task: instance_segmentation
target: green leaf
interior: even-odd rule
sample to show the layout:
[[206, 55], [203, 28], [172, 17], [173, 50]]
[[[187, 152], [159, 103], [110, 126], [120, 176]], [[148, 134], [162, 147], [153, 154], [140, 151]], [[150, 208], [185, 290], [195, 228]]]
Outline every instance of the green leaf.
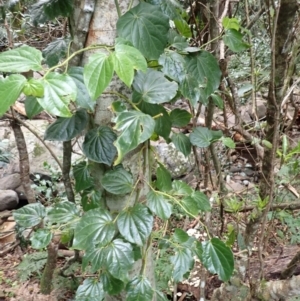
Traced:
[[87, 112], [83, 109], [76, 111], [76, 113], [70, 118], [65, 118], [63, 117], [59, 118], [46, 129], [44, 138], [45, 140], [62, 141], [69, 141], [71, 140], [81, 133], [85, 128], [88, 122], [88, 116]]
[[0, 116], [1, 116], [8, 110], [11, 105], [13, 105], [20, 95], [23, 88], [26, 82], [26, 78], [25, 77], [21, 75], [15, 74], [16, 75], [11, 75], [3, 79], [0, 79]]
[[42, 83], [41, 80], [37, 80], [33, 78], [30, 78], [25, 84], [22, 92], [27, 96], [42, 97], [44, 94], [44, 88]]
[[[98, 190], [92, 190], [90, 191], [85, 191], [82, 195], [81, 201], [82, 207], [84, 211], [88, 211], [92, 209], [99, 208], [104, 208], [104, 202], [101, 202], [102, 198], [102, 192]], [[92, 177], [89, 181], [93, 181]]]
[[77, 92], [77, 88], [74, 82], [71, 77], [66, 74], [61, 74], [52, 72], [42, 79], [42, 82], [44, 86], [44, 96], [38, 99], [39, 104], [47, 111], [51, 114], [62, 117], [70, 117], [71, 113], [68, 107], [69, 103], [75, 100]]
[[236, 146], [234, 141], [229, 137], [224, 137], [224, 135], [221, 139], [221, 140], [225, 146], [226, 146], [231, 149], [234, 149]]
[[97, 52], [89, 57], [89, 61], [84, 67], [84, 82], [88, 90], [90, 95], [93, 100], [97, 99], [107, 87], [111, 81], [113, 75], [114, 69], [114, 61], [112, 55], [100, 52]]
[[116, 278], [121, 280], [126, 278], [127, 274], [132, 268], [133, 262], [134, 264], [133, 252], [131, 244], [127, 243], [120, 239], [115, 239], [109, 244], [105, 247], [106, 253], [106, 263], [105, 265], [108, 271]]
[[148, 60], [156, 60], [164, 50], [164, 49], [167, 44], [167, 36], [169, 28], [169, 19], [163, 14], [162, 14], [159, 7], [148, 4], [149, 3], [142, 2], [120, 17], [117, 23], [117, 35], [122, 38], [131, 42], [133, 46], [139, 50]]
[[197, 202], [193, 197], [189, 196], [182, 198], [181, 204], [185, 210], [187, 214], [188, 214], [193, 217], [196, 216], [199, 212], [199, 208]]
[[238, 19], [234, 18], [230, 18], [226, 16], [222, 20], [222, 24], [225, 29], [234, 29], [238, 31], [240, 29], [240, 25]]
[[198, 191], [194, 191], [191, 196], [196, 202], [199, 210], [204, 212], [208, 212], [211, 211], [211, 208], [209, 200], [207, 196], [202, 192]]
[[0, 53], [0, 72], [14, 72], [18, 73], [30, 71], [30, 70], [37, 71], [41, 71], [42, 69], [41, 60], [42, 62], [42, 53], [37, 49], [26, 45], [21, 47], [6, 51]]
[[49, 1], [44, 1], [44, 10], [49, 19], [53, 19], [60, 16], [65, 17], [69, 17], [71, 14], [73, 10], [73, 5], [74, 5], [72, 0], [47, 0]]
[[111, 274], [106, 271], [107, 272], [102, 272], [100, 276], [100, 281], [103, 285], [103, 287], [104, 291], [108, 293], [110, 295], [116, 295], [120, 293], [124, 288], [125, 286], [124, 282], [118, 279], [113, 277]]
[[182, 55], [181, 55], [176, 52], [172, 51], [170, 51], [163, 53], [159, 58], [159, 64], [163, 67], [162, 69], [162, 73], [163, 71], [164, 75], [178, 82], [182, 82], [185, 76], [185, 61]]
[[190, 135], [190, 140], [193, 145], [197, 146], [202, 148], [207, 147], [212, 143], [217, 140], [221, 138], [222, 134], [222, 131], [220, 135], [219, 131], [213, 131], [203, 127], [196, 127], [192, 133]]
[[177, 228], [174, 232], [173, 237], [175, 241], [176, 242], [182, 245], [183, 244], [187, 242], [190, 238], [190, 237], [186, 232], [181, 229]]
[[188, 185], [185, 182], [181, 181], [175, 180], [172, 182], [172, 186], [173, 194], [177, 196], [188, 196], [192, 194], [193, 193], [193, 189]]
[[31, 119], [38, 114], [43, 111], [43, 109], [38, 102], [36, 97], [31, 96], [27, 96], [25, 100], [25, 108], [26, 114], [29, 119]]
[[172, 181], [170, 172], [160, 163], [158, 163], [159, 165], [156, 172], [157, 177], [156, 186], [160, 191], [165, 191], [167, 192], [171, 190], [172, 188]]
[[170, 45], [170, 46], [175, 48], [179, 50], [180, 51], [184, 51], [185, 48], [189, 46], [189, 44], [187, 41], [187, 39], [178, 34], [176, 30], [174, 29], [170, 29], [168, 35], [168, 42]]
[[153, 296], [153, 292], [151, 284], [148, 279], [143, 276], [136, 276], [127, 284], [126, 288], [127, 292], [126, 299], [126, 301], [152, 301]]
[[213, 102], [219, 109], [223, 109], [224, 105], [223, 99], [218, 95], [213, 93], [212, 95], [211, 93], [211, 97], [213, 101]]
[[175, 146], [177, 150], [178, 150], [183, 153], [186, 157], [191, 154], [191, 144], [190, 140], [187, 136], [182, 133], [173, 133], [171, 137], [171, 139]]
[[81, 284], [78, 288], [76, 292], [76, 296], [75, 300], [78, 301], [100, 301], [105, 297], [105, 293], [101, 282], [98, 282], [97, 278], [89, 278], [84, 280], [83, 284]]
[[80, 107], [93, 111], [95, 105], [95, 101], [92, 100], [84, 83], [83, 74], [83, 67], [76, 66], [72, 66], [68, 71], [68, 75], [72, 78], [75, 83], [77, 87], [77, 93], [76, 102]]
[[30, 204], [23, 207], [14, 211], [13, 213], [14, 219], [16, 223], [23, 227], [28, 228], [36, 226], [41, 223], [43, 219], [46, 215], [45, 207], [39, 203], [33, 203], [35, 204]]
[[123, 112], [118, 115], [116, 119], [116, 123], [115, 128], [117, 130], [122, 131], [118, 138], [114, 143], [118, 151], [118, 157], [116, 161], [115, 160], [115, 165], [119, 164], [124, 156], [129, 152], [134, 149], [140, 144], [144, 142], [150, 138], [154, 131], [155, 125], [154, 119], [150, 116], [138, 111], [131, 111], [129, 112]]
[[93, 180], [92, 180], [90, 172], [88, 163], [85, 161], [83, 161], [73, 166], [73, 173], [75, 180], [75, 189], [77, 192], [90, 188], [93, 184]]
[[109, 213], [105, 210], [97, 208], [98, 209], [93, 209], [86, 212], [77, 225], [75, 229], [73, 245], [74, 248], [80, 250], [85, 250], [89, 244], [96, 244], [100, 243], [105, 244], [112, 240], [115, 234], [115, 227], [112, 218]]
[[96, 246], [93, 244], [88, 245], [86, 248], [82, 261], [82, 268], [84, 272], [89, 263], [91, 263], [91, 267], [90, 269], [92, 273], [94, 273], [100, 269], [105, 268], [106, 264], [106, 250], [103, 244], [102, 245], [101, 243]]
[[180, 90], [183, 96], [189, 100], [194, 108], [197, 104], [197, 103], [200, 99], [200, 86], [197, 80], [192, 74], [188, 73], [187, 73], [182, 81], [181, 80], [180, 86]]
[[31, 244], [32, 248], [37, 249], [41, 249], [47, 247], [50, 242], [52, 238], [52, 233], [47, 229], [37, 229], [30, 237]]
[[45, 59], [46, 64], [50, 67], [52, 67], [58, 64], [61, 59], [65, 57], [67, 52], [69, 40], [68, 40], [64, 38], [59, 38], [49, 43], [46, 48], [42, 51], [43, 56]]
[[217, 273], [222, 281], [228, 281], [233, 272], [234, 268], [234, 261], [233, 254], [229, 247], [225, 246], [227, 245], [218, 238], [213, 238], [209, 241], [202, 242], [203, 251], [201, 260], [204, 266], [212, 273]]
[[189, 123], [192, 116], [188, 111], [176, 108], [177, 109], [172, 110], [170, 114], [170, 117], [172, 122], [172, 126], [178, 127], [182, 127], [186, 126]]
[[187, 38], [191, 38], [192, 36], [191, 29], [188, 23], [183, 19], [176, 19], [178, 20], [174, 20], [174, 23], [176, 28], [181, 35]]
[[187, 69], [190, 74], [198, 81], [198, 83], [202, 88], [200, 89], [201, 97], [200, 101], [205, 104], [207, 102], [207, 98], [219, 87], [221, 76], [221, 72], [218, 63], [216, 59], [213, 55], [206, 51], [201, 51], [196, 54], [192, 55], [187, 58]]
[[168, 301], [168, 300], [165, 295], [165, 294], [159, 291], [155, 291], [156, 295], [156, 300], [159, 301]]
[[161, 11], [172, 20], [174, 20], [178, 18], [181, 18], [181, 13], [183, 10], [179, 2], [171, 0], [149, 0], [147, 2], [153, 5], [160, 6]]
[[194, 263], [194, 262], [191, 250], [187, 248], [178, 248], [174, 256], [170, 257], [171, 262], [173, 265], [173, 271], [172, 275], [173, 279], [175, 282], [179, 282], [183, 280], [185, 274], [193, 267]]
[[83, 151], [86, 156], [91, 160], [99, 163], [103, 163], [107, 165], [111, 165], [116, 155], [117, 151], [113, 143], [117, 137], [110, 127], [102, 126], [90, 130], [86, 133], [85, 138], [83, 144]]
[[[38, 24], [44, 23], [48, 21], [49, 19], [47, 15], [45, 14], [44, 9], [44, 5], [45, 1], [38, 1], [38, 2], [33, 4], [30, 9], [30, 18], [33, 25], [37, 27]], [[51, 0], [45, 0], [48, 1], [53, 1]]]
[[146, 197], [147, 201], [147, 205], [151, 211], [155, 214], [160, 218], [164, 220], [166, 220], [171, 216], [172, 212], [172, 207], [173, 207], [165, 196], [157, 192], [150, 190], [147, 195]]
[[70, 222], [79, 218], [80, 214], [78, 209], [76, 205], [75, 204], [68, 201], [64, 201], [56, 204], [52, 207], [48, 208], [47, 215], [47, 219], [50, 223], [54, 224], [55, 223], [62, 224]]
[[234, 51], [235, 52], [240, 52], [246, 50], [251, 47], [249, 44], [244, 42], [243, 39], [243, 35], [238, 31], [234, 29], [229, 29], [225, 31], [225, 35], [223, 36], [223, 40], [226, 46], [228, 46], [230, 50]]
[[121, 44], [117, 44], [115, 48], [115, 52], [113, 54], [114, 68], [117, 74], [122, 81], [129, 87], [130, 87], [133, 81], [134, 75], [134, 69], [138, 70], [147, 71], [147, 63], [145, 59], [141, 53], [135, 48], [127, 45]]
[[177, 95], [178, 86], [176, 82], [171, 82], [164, 77], [163, 73], [152, 69], [148, 69], [146, 73], [138, 71], [133, 82], [134, 94], [133, 98], [143, 100], [147, 102], [155, 104], [164, 103], [169, 101]]
[[118, 228], [123, 237], [130, 242], [142, 246], [146, 241], [151, 232], [153, 224], [153, 217], [150, 213], [147, 207], [143, 205], [138, 203], [132, 207], [125, 208], [119, 215], [117, 221]]
[[126, 194], [131, 192], [133, 189], [133, 179], [132, 174], [127, 171], [123, 168], [119, 167], [115, 168], [117, 169], [111, 170], [105, 173], [101, 180], [101, 184], [104, 188], [104, 189], [113, 194], [120, 195]]

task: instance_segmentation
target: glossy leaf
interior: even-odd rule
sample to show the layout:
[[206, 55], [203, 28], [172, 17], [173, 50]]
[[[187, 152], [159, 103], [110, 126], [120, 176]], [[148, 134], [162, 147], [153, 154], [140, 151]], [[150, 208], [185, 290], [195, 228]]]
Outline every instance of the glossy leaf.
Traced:
[[31, 96], [27, 96], [25, 100], [25, 108], [26, 114], [29, 119], [31, 119], [35, 116], [43, 111], [43, 109], [38, 102], [36, 98], [36, 97]]
[[1, 116], [8, 110], [11, 105], [13, 105], [20, 95], [23, 88], [26, 82], [26, 78], [25, 77], [21, 75], [15, 74], [2, 79], [0, 79], [0, 115]]
[[229, 137], [222, 137], [221, 140], [225, 146], [231, 149], [234, 149], [236, 146], [234, 141]]
[[[44, 9], [44, 3], [45, 1], [37, 1], [39, 2], [32, 4], [29, 13], [30, 11], [30, 19], [34, 26], [36, 26], [39, 24], [41, 24], [47, 22], [49, 19], [47, 15], [45, 14]], [[46, 1], [51, 1], [52, 0], [48, 0]]]
[[219, 277], [222, 281], [228, 281], [233, 272], [234, 268], [234, 261], [233, 254], [229, 247], [225, 246], [227, 245], [218, 238], [213, 238], [209, 241], [202, 242], [203, 251], [201, 260], [204, 266], [212, 273], [217, 273]]
[[[82, 195], [81, 201], [82, 207], [84, 211], [88, 211], [92, 209], [99, 208], [105, 208], [104, 203], [103, 201], [102, 203], [102, 192], [98, 190], [92, 190], [90, 191], [85, 191]], [[92, 181], [92, 177], [90, 180]]]
[[81, 133], [85, 128], [87, 126], [88, 120], [88, 115], [86, 111], [82, 109], [82, 110], [77, 111], [71, 118], [65, 118], [63, 117], [59, 118], [46, 129], [44, 138], [45, 140], [62, 141], [67, 141], [71, 140]]
[[196, 216], [199, 212], [199, 208], [197, 202], [193, 197], [189, 196], [182, 198], [181, 204], [184, 208], [187, 214], [188, 214], [193, 217]]
[[178, 196], [188, 196], [192, 194], [193, 192], [193, 190], [189, 185], [182, 181], [176, 180], [175, 179], [172, 183], [172, 185], [173, 195]]
[[117, 74], [122, 81], [129, 87], [130, 87], [133, 81], [134, 75], [134, 69], [137, 70], [147, 71], [147, 63], [145, 59], [141, 53], [135, 48], [127, 45], [121, 44], [117, 44], [115, 47], [115, 51], [113, 54], [114, 68]]
[[108, 293], [110, 295], [115, 295], [120, 293], [124, 288], [125, 287], [124, 282], [118, 279], [113, 277], [110, 273], [106, 272], [102, 272], [100, 276], [100, 281], [103, 285], [103, 287], [104, 291]]
[[116, 155], [117, 151], [113, 143], [116, 139], [116, 135], [110, 127], [102, 126], [90, 130], [86, 133], [85, 138], [83, 144], [83, 151], [86, 156], [91, 160], [99, 163], [103, 163], [107, 165], [111, 165]]
[[115, 143], [114, 143], [118, 151], [118, 157], [116, 161], [115, 160], [115, 165], [119, 164], [124, 156], [129, 152], [134, 149], [140, 144], [144, 142], [150, 138], [154, 131], [155, 125], [154, 119], [150, 116], [141, 112], [137, 111], [132, 111], [128, 112], [122, 112], [117, 116], [116, 121], [115, 129], [121, 132]]
[[53, 19], [59, 16], [65, 17], [69, 17], [71, 14], [73, 10], [73, 5], [74, 5], [72, 0], [47, 0], [49, 1], [44, 1], [44, 10], [47, 16], [51, 19]]
[[73, 173], [75, 180], [75, 189], [77, 192], [90, 188], [93, 184], [93, 180], [92, 180], [90, 172], [88, 163], [85, 161], [83, 161], [73, 166]]
[[30, 204], [23, 207], [14, 211], [13, 213], [14, 219], [19, 225], [23, 227], [28, 228], [36, 226], [41, 222], [46, 215], [45, 207], [39, 203], [33, 203], [35, 204]]
[[105, 245], [104, 245], [100, 243], [96, 245], [92, 244], [87, 245], [86, 248], [82, 261], [82, 268], [84, 272], [89, 263], [90, 263], [91, 267], [90, 268], [91, 272], [94, 273], [100, 269], [105, 268], [107, 260], [106, 259], [106, 252]]
[[170, 258], [171, 262], [173, 265], [173, 271], [172, 275], [173, 279], [175, 282], [179, 282], [183, 280], [185, 274], [193, 267], [194, 263], [194, 261], [191, 250], [187, 248], [178, 248], [175, 253], [175, 255]]
[[179, 2], [170, 0], [149, 0], [147, 2], [153, 5], [160, 6], [161, 11], [172, 20], [174, 20], [178, 18], [181, 18], [181, 13], [183, 9], [182, 8]]
[[240, 27], [238, 19], [234, 18], [230, 18], [226, 16], [222, 20], [222, 24], [225, 29], [232, 29], [239, 30], [240, 28]]
[[173, 133], [171, 137], [171, 139], [175, 146], [177, 150], [178, 150], [183, 153], [186, 157], [191, 154], [191, 144], [190, 140], [187, 136], [182, 133]]
[[39, 71], [43, 69], [41, 64], [42, 58], [42, 53], [36, 48], [24, 45], [24, 46], [10, 50], [0, 53], [0, 72], [14, 72], [18, 73], [25, 72], [32, 70], [35, 71]]
[[212, 95], [211, 93], [211, 97], [214, 103], [219, 109], [223, 109], [224, 105], [224, 102], [222, 98], [218, 95], [213, 93]]
[[127, 292], [126, 299], [126, 301], [152, 301], [153, 296], [153, 292], [151, 284], [148, 279], [143, 276], [136, 276], [127, 284], [126, 288]]
[[157, 168], [156, 175], [157, 176], [156, 187], [161, 191], [170, 191], [172, 187], [171, 175], [169, 171], [160, 163], [158, 163], [159, 167]]
[[37, 249], [42, 249], [48, 246], [52, 238], [52, 233], [47, 229], [37, 229], [30, 237], [31, 244], [32, 248]]
[[117, 221], [118, 228], [123, 237], [130, 242], [136, 244], [140, 246], [144, 244], [151, 232], [153, 224], [153, 217], [146, 206], [138, 203], [132, 207], [125, 208], [119, 215]]
[[192, 106], [194, 106], [195, 107], [200, 99], [200, 86], [197, 80], [193, 75], [188, 73], [185, 76], [181, 82], [180, 85], [180, 90], [183, 96], [191, 102]]
[[190, 236], [183, 230], [178, 228], [176, 229], [175, 230], [173, 236], [175, 242], [176, 242], [182, 245], [187, 242], [190, 238]]
[[147, 195], [146, 197], [147, 201], [147, 205], [151, 211], [155, 214], [160, 218], [164, 220], [166, 220], [171, 216], [172, 212], [172, 207], [173, 207], [165, 196], [157, 192], [150, 190]]
[[68, 43], [71, 41], [61, 38], [59, 38], [49, 43], [46, 48], [42, 51], [43, 57], [45, 58], [46, 64], [50, 67], [57, 65], [61, 59], [65, 57], [67, 52], [68, 47]]
[[41, 80], [37, 80], [33, 78], [30, 78], [25, 84], [22, 92], [27, 96], [42, 97], [44, 94], [44, 88], [42, 83]]
[[104, 174], [104, 175], [101, 179], [101, 184], [104, 188], [104, 189], [113, 194], [120, 195], [126, 194], [131, 192], [133, 189], [133, 179], [132, 174], [127, 171], [123, 168], [118, 168], [109, 171]]
[[211, 211], [211, 208], [209, 200], [207, 196], [202, 192], [198, 191], [194, 191], [191, 196], [196, 202], [199, 210], [205, 212]]
[[134, 98], [139, 98], [146, 102], [157, 104], [167, 102], [171, 100], [177, 94], [178, 86], [176, 82], [171, 82], [164, 77], [163, 73], [152, 69], [148, 69], [146, 73], [139, 71], [136, 75], [133, 83], [134, 93]]
[[77, 93], [76, 102], [80, 107], [93, 111], [95, 105], [95, 101], [92, 100], [84, 83], [83, 74], [83, 67], [76, 66], [72, 66], [68, 71], [68, 75], [72, 78], [75, 83], [77, 87]]
[[98, 282], [97, 278], [88, 278], [84, 280], [83, 284], [80, 285], [77, 290], [76, 293], [75, 301], [100, 301], [105, 297], [105, 293], [101, 282]]
[[80, 213], [77, 207], [74, 203], [68, 201], [64, 201], [56, 204], [52, 207], [48, 208], [47, 215], [47, 219], [51, 224], [56, 223], [61, 224], [70, 222], [74, 220], [79, 219]]
[[187, 69], [190, 74], [197, 80], [200, 87], [200, 91], [201, 97], [200, 101], [205, 104], [207, 102], [207, 98], [219, 87], [221, 76], [221, 72], [218, 63], [216, 59], [213, 55], [206, 51], [202, 51], [188, 58], [187, 59]]
[[112, 56], [102, 52], [97, 52], [89, 57], [89, 61], [84, 67], [84, 82], [87, 88], [92, 99], [94, 100], [98, 98], [110, 83], [113, 75], [114, 69], [114, 62]]
[[115, 227], [112, 218], [109, 213], [105, 210], [96, 208], [85, 213], [78, 224], [75, 229], [73, 245], [74, 248], [80, 250], [85, 250], [89, 244], [96, 244], [100, 243], [105, 244], [112, 240], [115, 234]]
[[156, 60], [164, 50], [164, 49], [167, 44], [167, 36], [169, 28], [169, 19], [163, 14], [162, 14], [159, 7], [143, 2], [135, 6], [122, 16], [119, 19], [117, 23], [117, 35], [122, 38], [131, 42], [133, 46], [139, 50], [148, 60]]
[[213, 131], [203, 127], [196, 127], [192, 133], [190, 135], [190, 140], [193, 145], [197, 146], [202, 148], [207, 147], [213, 142], [216, 141], [221, 138], [222, 134], [222, 132], [218, 131]]
[[46, 77], [41, 80], [44, 86], [44, 96], [38, 99], [38, 101], [45, 110], [51, 114], [62, 117], [71, 117], [71, 113], [68, 106], [70, 102], [76, 100], [77, 88], [74, 82], [71, 77], [65, 74], [61, 74], [53, 72], [50, 72]]
[[238, 31], [234, 29], [229, 29], [225, 31], [225, 35], [223, 37], [224, 44], [231, 50], [235, 52], [240, 52], [246, 50], [251, 47], [249, 44], [243, 41], [243, 35]]
[[170, 51], [163, 53], [160, 57], [158, 62], [163, 67], [162, 69], [162, 73], [163, 71], [164, 75], [178, 82], [182, 82], [185, 76], [185, 61], [182, 55], [181, 55], [174, 51]]
[[177, 109], [172, 110], [170, 114], [170, 117], [172, 122], [172, 126], [180, 127], [184, 127], [185, 126], [189, 123], [192, 116], [188, 111], [176, 108]]
[[176, 19], [178, 20], [174, 20], [174, 23], [176, 28], [181, 35], [187, 38], [191, 38], [192, 36], [191, 29], [188, 23], [183, 19]]

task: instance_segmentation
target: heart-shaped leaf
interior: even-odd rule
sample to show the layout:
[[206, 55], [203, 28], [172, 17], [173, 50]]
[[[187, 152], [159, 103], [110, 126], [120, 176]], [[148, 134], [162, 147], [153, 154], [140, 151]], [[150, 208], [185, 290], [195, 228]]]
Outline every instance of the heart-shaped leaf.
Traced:
[[105, 293], [103, 288], [103, 284], [100, 282], [98, 282], [97, 278], [88, 278], [84, 280], [84, 282], [78, 288], [76, 292], [76, 301], [97, 301], [101, 300], [105, 297]]
[[45, 58], [46, 64], [50, 67], [57, 65], [61, 59], [65, 57], [67, 52], [68, 45], [70, 41], [66, 39], [62, 38], [59, 38], [49, 43], [46, 48], [42, 51], [43, 57]]
[[181, 127], [182, 127], [186, 126], [189, 122], [192, 116], [190, 113], [185, 110], [180, 109], [176, 108], [177, 109], [172, 110], [170, 114], [170, 117], [172, 122], [172, 126]]
[[167, 36], [169, 28], [169, 19], [163, 14], [162, 14], [158, 6], [151, 5], [145, 2], [141, 2], [118, 19], [117, 26], [117, 35], [122, 38], [131, 42], [133, 46], [139, 50], [148, 60], [156, 60], [164, 50], [164, 49], [167, 44]]
[[32, 96], [27, 96], [25, 100], [25, 108], [26, 114], [29, 119], [31, 119], [38, 114], [43, 111], [43, 107], [41, 107], [37, 100], [37, 98]]
[[143, 245], [150, 234], [152, 229], [153, 223], [153, 217], [149, 211], [147, 207], [141, 204], [137, 204], [132, 207], [125, 208], [119, 215], [117, 221], [118, 228], [123, 237], [130, 242], [139, 245]]
[[37, 249], [42, 249], [48, 246], [52, 238], [52, 233], [47, 229], [37, 229], [30, 237], [31, 244], [32, 248]]
[[94, 54], [89, 57], [89, 61], [84, 67], [84, 82], [87, 88], [92, 99], [94, 100], [98, 98], [106, 88], [109, 84], [112, 78], [114, 70], [114, 63], [112, 55], [107, 54], [105, 53], [99, 52]]
[[175, 179], [172, 183], [172, 185], [173, 195], [181, 197], [184, 196], [190, 196], [193, 192], [193, 190], [189, 185], [182, 181], [176, 180]]
[[160, 6], [161, 11], [172, 20], [174, 20], [180, 18], [181, 18], [181, 14], [183, 11], [183, 10], [179, 2], [170, 0], [150, 0], [147, 2], [153, 5]]
[[97, 208], [97, 209], [90, 210], [86, 212], [77, 225], [75, 229], [73, 245], [74, 248], [80, 250], [85, 250], [89, 244], [97, 244], [101, 243], [103, 244], [107, 243], [112, 240], [115, 234], [115, 226], [112, 218], [106, 210]]
[[130, 151], [136, 148], [140, 144], [144, 142], [151, 137], [154, 131], [155, 125], [154, 119], [150, 116], [141, 112], [137, 111], [131, 111], [129, 112], [122, 112], [117, 116], [116, 121], [115, 129], [122, 131], [115, 143], [115, 145], [118, 151], [118, 157], [114, 164], [116, 165], [120, 163], [123, 157]]
[[233, 254], [229, 247], [225, 246], [227, 245], [218, 238], [213, 238], [209, 241], [202, 242], [203, 251], [201, 260], [204, 266], [212, 273], [217, 273], [222, 281], [228, 281], [233, 272], [234, 268], [234, 261]]
[[46, 140], [63, 141], [67, 141], [71, 140], [81, 133], [85, 128], [88, 122], [88, 116], [87, 112], [83, 109], [76, 111], [76, 113], [70, 118], [65, 118], [63, 117], [59, 118], [52, 124], [46, 129], [44, 139]]
[[187, 157], [191, 152], [191, 144], [190, 140], [187, 136], [182, 133], [173, 133], [171, 137], [171, 139], [177, 149], [181, 152]]
[[79, 218], [80, 214], [78, 209], [76, 205], [75, 204], [68, 201], [63, 201], [65, 202], [60, 202], [49, 208], [47, 212], [47, 219], [51, 224], [56, 223], [61, 224], [70, 222]]
[[24, 86], [26, 82], [26, 78], [24, 76], [16, 74], [14, 74], [2, 79], [0, 79], [0, 115], [1, 116], [8, 110], [11, 105], [13, 105], [18, 98], [21, 93]]
[[104, 188], [104, 189], [113, 194], [120, 195], [130, 193], [133, 189], [133, 178], [131, 174], [123, 168], [116, 168], [105, 173], [101, 180], [101, 184]]
[[44, 88], [42, 83], [41, 80], [37, 80], [33, 78], [30, 78], [25, 84], [22, 92], [27, 96], [42, 97], [44, 94]]
[[83, 151], [86, 156], [91, 160], [99, 163], [103, 163], [107, 165], [111, 165], [116, 155], [117, 151], [113, 143], [116, 140], [117, 136], [110, 127], [100, 126], [100, 127], [89, 130], [85, 136], [85, 139], [83, 143]]
[[196, 202], [199, 210], [205, 212], [211, 211], [211, 208], [209, 200], [207, 196], [202, 192], [198, 191], [194, 191], [191, 196]]
[[103, 285], [103, 287], [104, 291], [108, 293], [110, 295], [116, 295], [120, 293], [124, 288], [125, 286], [124, 282], [114, 277], [109, 273], [107, 271], [103, 271], [100, 276], [100, 280]]
[[173, 271], [172, 275], [173, 279], [175, 282], [179, 282], [183, 280], [185, 274], [193, 267], [194, 263], [194, 261], [191, 250], [187, 248], [180, 248], [176, 249], [175, 255], [170, 257], [171, 262], [173, 265]]
[[167, 198], [163, 195], [157, 192], [150, 190], [147, 195], [146, 197], [147, 201], [147, 205], [151, 211], [159, 217], [164, 220], [166, 220], [171, 216], [172, 212], [172, 206], [169, 202]]
[[153, 296], [153, 292], [151, 284], [148, 279], [143, 276], [136, 276], [127, 284], [126, 288], [127, 292], [126, 299], [128, 301], [152, 301]]
[[214, 139], [215, 137], [217, 138], [214, 133], [218, 131], [213, 131], [203, 127], [196, 127], [192, 133], [190, 135], [190, 140], [193, 145], [197, 146], [202, 148], [207, 147], [216, 139]]
[[171, 82], [164, 77], [163, 73], [152, 69], [148, 69], [146, 73], [139, 71], [136, 75], [133, 83], [134, 93], [133, 98], [143, 100], [146, 102], [157, 104], [167, 102], [174, 98], [177, 93], [178, 87], [177, 82]]
[[245, 50], [251, 47], [250, 45], [243, 41], [243, 36], [240, 32], [235, 29], [229, 29], [225, 31], [225, 35], [223, 36], [223, 40], [226, 46], [228, 46], [230, 50], [234, 51], [235, 52], [240, 52]]
[[35, 204], [30, 204], [23, 207], [13, 212], [14, 220], [21, 226], [27, 228], [33, 227], [39, 224], [43, 219], [46, 215], [45, 207], [39, 203], [33, 203]]
[[93, 185], [93, 181], [91, 177], [89, 166], [87, 162], [85, 161], [83, 161], [73, 166], [73, 172], [75, 180], [75, 190], [78, 192], [89, 188]]
[[0, 72], [14, 72], [18, 73], [25, 72], [32, 70], [35, 71], [39, 71], [43, 69], [41, 64], [42, 58], [42, 53], [36, 48], [25, 45], [24, 46], [10, 50], [0, 53]]
[[159, 167], [158, 167], [156, 172], [157, 178], [156, 184], [157, 188], [161, 191], [170, 191], [172, 187], [171, 175], [169, 171], [160, 163], [158, 163]]
[[75, 101], [77, 92], [77, 88], [74, 82], [71, 77], [66, 74], [62, 74], [51, 72], [46, 77], [42, 79], [42, 83], [44, 86], [44, 96], [38, 99], [38, 101], [43, 108], [51, 114], [56, 115], [62, 117], [71, 117], [71, 113], [68, 106], [71, 101]]

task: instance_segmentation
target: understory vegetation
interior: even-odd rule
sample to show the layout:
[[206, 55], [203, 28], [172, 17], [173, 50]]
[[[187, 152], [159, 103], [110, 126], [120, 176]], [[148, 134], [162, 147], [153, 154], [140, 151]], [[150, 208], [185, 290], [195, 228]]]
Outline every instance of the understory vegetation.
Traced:
[[[299, 253], [296, 248], [276, 271], [272, 270], [287, 248], [300, 243], [299, 160], [299, 61], [299, 5], [296, 0], [262, 1], [189, 1], [151, 0], [144, 1], [50, 0], [37, 1], [11, 0], [1, 4], [0, 55], [0, 117], [9, 121], [14, 133], [20, 157], [20, 173], [25, 194], [29, 204], [13, 212], [18, 242], [24, 251], [23, 262], [17, 266], [20, 282], [38, 278], [41, 293], [47, 295], [56, 292], [57, 300], [65, 300], [66, 293], [77, 301], [124, 300], [133, 301], [172, 300], [286, 300], [300, 295], [298, 273]], [[22, 127], [30, 128], [28, 122], [44, 112], [52, 119], [40, 141], [59, 141], [64, 145], [61, 158], [52, 153], [60, 169], [55, 170], [45, 162], [49, 177], [30, 179], [30, 166]], [[11, 158], [4, 139], [0, 144], [0, 164], [9, 164]], [[174, 155], [163, 161], [158, 145], [172, 146]], [[183, 174], [176, 174], [185, 163], [193, 166]], [[21, 115], [15, 104], [23, 105], [26, 115]], [[74, 160], [74, 146], [79, 143], [80, 152]], [[274, 253], [276, 258], [270, 263], [267, 258]], [[170, 167], [175, 159], [178, 166]]]

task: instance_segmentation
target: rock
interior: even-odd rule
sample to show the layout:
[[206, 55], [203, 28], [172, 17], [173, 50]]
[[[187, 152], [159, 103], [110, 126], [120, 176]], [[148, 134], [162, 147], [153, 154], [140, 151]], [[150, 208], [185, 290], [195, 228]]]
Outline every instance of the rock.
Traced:
[[18, 205], [19, 201], [18, 196], [16, 192], [12, 190], [0, 190], [0, 211], [15, 209]]
[[0, 178], [0, 189], [5, 190], [14, 190], [21, 185], [21, 183], [20, 174], [18, 173], [13, 173], [15, 174], [11, 174], [2, 178]]

